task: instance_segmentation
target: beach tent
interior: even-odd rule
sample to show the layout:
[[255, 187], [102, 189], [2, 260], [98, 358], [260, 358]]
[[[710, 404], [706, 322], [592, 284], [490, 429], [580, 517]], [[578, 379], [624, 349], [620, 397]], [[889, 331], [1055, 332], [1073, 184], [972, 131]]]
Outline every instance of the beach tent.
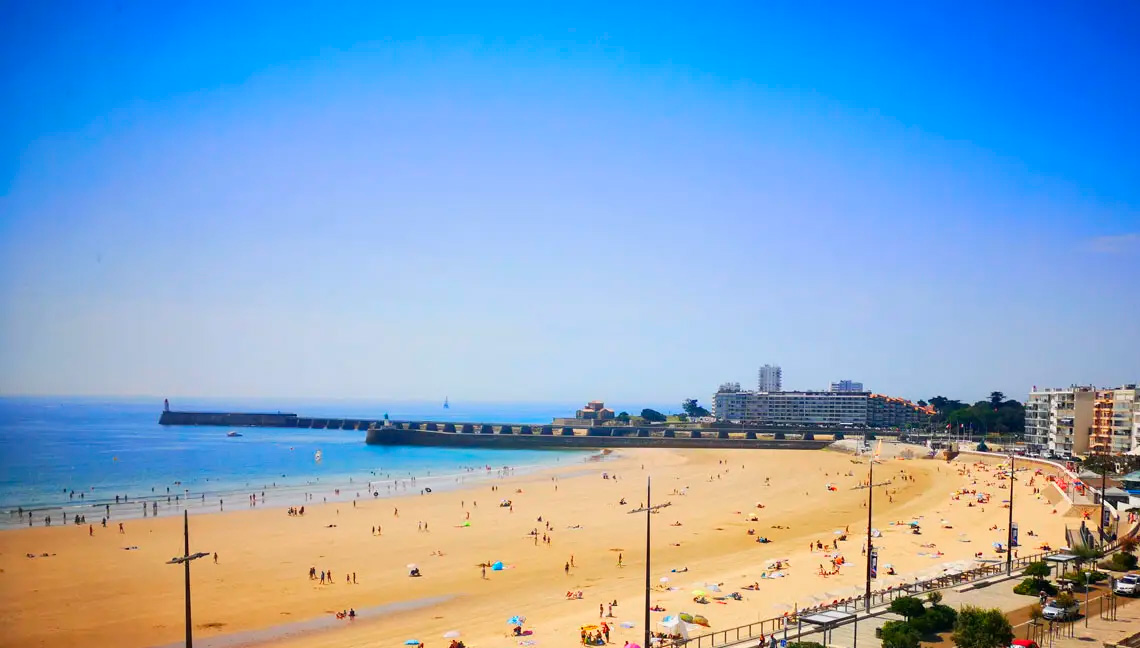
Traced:
[[660, 624], [668, 634], [676, 634], [687, 641], [690, 637], [689, 629], [690, 625], [676, 616], [667, 616]]
[[500, 571], [504, 569], [504, 565], [501, 561], [497, 561], [491, 565], [491, 569], [494, 571]]

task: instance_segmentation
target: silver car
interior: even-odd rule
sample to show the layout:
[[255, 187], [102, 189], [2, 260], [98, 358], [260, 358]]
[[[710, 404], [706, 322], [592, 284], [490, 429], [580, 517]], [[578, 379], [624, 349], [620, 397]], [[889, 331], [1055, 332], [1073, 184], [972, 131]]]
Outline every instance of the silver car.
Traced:
[[1055, 621], [1062, 621], [1074, 618], [1079, 615], [1080, 604], [1074, 601], [1070, 606], [1063, 606], [1055, 599], [1051, 599], [1042, 610], [1042, 615], [1046, 620]]
[[1128, 574], [1115, 581], [1113, 586], [1113, 590], [1116, 594], [1132, 596], [1140, 592], [1140, 575], [1134, 574]]

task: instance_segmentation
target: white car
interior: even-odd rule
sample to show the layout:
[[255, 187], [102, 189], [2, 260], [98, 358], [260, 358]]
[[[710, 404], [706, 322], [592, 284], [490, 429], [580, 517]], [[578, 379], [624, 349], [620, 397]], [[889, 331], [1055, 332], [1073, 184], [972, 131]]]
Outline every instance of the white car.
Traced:
[[1113, 590], [1116, 594], [1127, 595], [1134, 595], [1140, 592], [1140, 575], [1134, 574], [1127, 574], [1114, 582]]
[[1066, 607], [1062, 606], [1056, 599], [1051, 599], [1042, 610], [1042, 615], [1046, 620], [1055, 621], [1061, 621], [1070, 619], [1078, 616], [1080, 607], [1079, 602], [1073, 602], [1070, 606]]

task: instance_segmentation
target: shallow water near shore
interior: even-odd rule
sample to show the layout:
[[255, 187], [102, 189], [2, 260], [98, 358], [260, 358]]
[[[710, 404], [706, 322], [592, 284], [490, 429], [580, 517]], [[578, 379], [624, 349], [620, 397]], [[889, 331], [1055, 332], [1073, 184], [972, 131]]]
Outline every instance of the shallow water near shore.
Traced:
[[[16, 510], [35, 510], [34, 524], [39, 527], [47, 514], [55, 525], [78, 514], [97, 524], [110, 507], [112, 519], [142, 517], [143, 502], [151, 513], [156, 502], [160, 516], [187, 510], [217, 511], [249, 508], [248, 495], [257, 493], [259, 505], [287, 506], [331, 500], [406, 494], [425, 488], [444, 489], [495, 474], [506, 465], [518, 473], [581, 460], [588, 452], [548, 450], [493, 450], [450, 448], [367, 446], [361, 431], [236, 428], [241, 437], [227, 437], [228, 427], [165, 427], [157, 424], [161, 405], [147, 402], [0, 398], [0, 490], [0, 527], [25, 526]], [[439, 405], [390, 411], [390, 416], [444, 420], [487, 420], [541, 423], [566, 412], [565, 406], [523, 404], [444, 409]], [[293, 411], [308, 415], [383, 416], [388, 409], [341, 403], [303, 403]], [[232, 403], [205, 402], [192, 404], [195, 409], [253, 409]]]

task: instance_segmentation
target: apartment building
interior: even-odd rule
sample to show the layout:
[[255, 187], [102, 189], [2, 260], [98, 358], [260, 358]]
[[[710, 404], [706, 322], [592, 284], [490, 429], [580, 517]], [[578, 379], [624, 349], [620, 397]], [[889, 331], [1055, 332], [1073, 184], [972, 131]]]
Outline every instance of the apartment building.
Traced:
[[1112, 389], [1098, 390], [1094, 401], [1090, 448], [1090, 452], [1119, 454], [1129, 451], [1136, 447], [1136, 439], [1140, 432], [1140, 394], [1135, 383]]
[[1097, 391], [1092, 387], [1073, 386], [1068, 388], [1035, 390], [1029, 394], [1025, 409], [1025, 440], [1034, 450], [1059, 456], [1088, 454], [1094, 417], [1094, 408], [1097, 398]]
[[782, 370], [780, 366], [764, 364], [759, 370], [758, 375], [758, 392], [778, 392], [782, 391]]
[[906, 399], [871, 393], [868, 400], [867, 424], [872, 427], [905, 427], [909, 425], [923, 425], [935, 414], [934, 408], [921, 406]]
[[717, 420], [722, 420], [769, 424], [798, 425], [865, 425], [868, 420], [868, 401], [870, 394], [863, 392], [828, 392], [820, 391], [770, 392], [729, 390], [722, 390], [712, 396], [712, 413]]
[[864, 390], [862, 382], [847, 380], [840, 380], [830, 383], [829, 391], [834, 392], [863, 392]]

